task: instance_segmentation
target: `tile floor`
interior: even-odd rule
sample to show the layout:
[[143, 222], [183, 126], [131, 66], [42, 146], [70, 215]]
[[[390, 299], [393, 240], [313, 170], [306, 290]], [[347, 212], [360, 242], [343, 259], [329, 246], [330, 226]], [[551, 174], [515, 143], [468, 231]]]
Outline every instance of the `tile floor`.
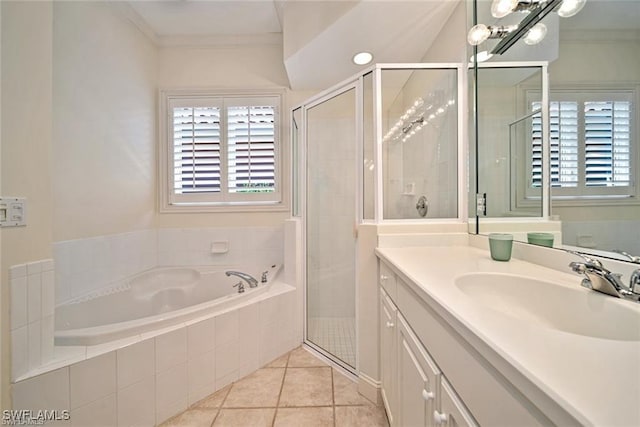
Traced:
[[388, 427], [388, 423], [383, 407], [376, 406], [358, 393], [356, 384], [341, 373], [326, 364], [301, 347], [299, 347], [244, 378], [222, 389], [194, 405], [186, 411], [163, 423], [161, 427], [240, 426], [252, 427], [271, 426], [279, 427], [344, 426]]
[[355, 367], [355, 317], [310, 317], [307, 324], [308, 330], [308, 339], [320, 347], [339, 358], [351, 366]]

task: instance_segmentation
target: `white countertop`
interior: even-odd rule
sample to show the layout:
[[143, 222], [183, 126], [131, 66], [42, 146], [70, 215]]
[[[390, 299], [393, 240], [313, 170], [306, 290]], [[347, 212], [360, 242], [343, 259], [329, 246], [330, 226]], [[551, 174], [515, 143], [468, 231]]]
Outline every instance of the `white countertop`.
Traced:
[[588, 294], [579, 303], [602, 303], [601, 298], [609, 298], [605, 303], [620, 304], [638, 311], [638, 324], [630, 327], [640, 327], [640, 304], [621, 300], [580, 287], [581, 278], [569, 270], [565, 273], [516, 259], [506, 262], [491, 261], [489, 252], [471, 247], [450, 247], [377, 248], [376, 252], [380, 258], [391, 264], [402, 279], [413, 283], [418, 294], [429, 304], [438, 304], [458, 322], [454, 327], [465, 329], [463, 336], [473, 334], [582, 424], [601, 426], [640, 426], [640, 341], [620, 341], [573, 334], [515, 318], [483, 307], [455, 286], [454, 279], [461, 274], [476, 272], [493, 272], [527, 276], [569, 287]]

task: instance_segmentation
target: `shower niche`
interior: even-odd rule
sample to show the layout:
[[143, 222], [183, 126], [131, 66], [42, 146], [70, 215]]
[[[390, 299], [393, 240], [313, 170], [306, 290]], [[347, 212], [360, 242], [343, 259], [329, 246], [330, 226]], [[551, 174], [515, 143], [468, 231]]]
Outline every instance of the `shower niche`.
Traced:
[[302, 218], [305, 253], [305, 343], [353, 372], [357, 371], [356, 294], [356, 251], [358, 226], [363, 223], [418, 222], [447, 219], [457, 220], [466, 214], [463, 197], [466, 187], [464, 168], [464, 138], [462, 125], [466, 109], [462, 95], [466, 90], [466, 65], [458, 64], [377, 64], [306, 101], [292, 111], [293, 196], [292, 213]]

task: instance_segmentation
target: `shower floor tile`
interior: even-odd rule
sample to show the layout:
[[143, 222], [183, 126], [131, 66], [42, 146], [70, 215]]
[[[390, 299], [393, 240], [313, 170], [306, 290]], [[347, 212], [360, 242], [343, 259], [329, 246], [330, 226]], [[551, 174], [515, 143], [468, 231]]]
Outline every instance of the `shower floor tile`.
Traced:
[[309, 317], [307, 325], [307, 338], [312, 342], [343, 361], [353, 367], [356, 367], [356, 354], [355, 347], [356, 343], [355, 326], [355, 318], [351, 317]]
[[[319, 359], [303, 348], [299, 347], [248, 376], [207, 397], [184, 412], [163, 423], [161, 427], [234, 426], [252, 427], [265, 426], [319, 426], [388, 427], [388, 421], [383, 407], [373, 404], [358, 393], [356, 383]], [[270, 394], [275, 387], [278, 391], [276, 399], [265, 399], [256, 393], [257, 388], [269, 388], [265, 394]]]

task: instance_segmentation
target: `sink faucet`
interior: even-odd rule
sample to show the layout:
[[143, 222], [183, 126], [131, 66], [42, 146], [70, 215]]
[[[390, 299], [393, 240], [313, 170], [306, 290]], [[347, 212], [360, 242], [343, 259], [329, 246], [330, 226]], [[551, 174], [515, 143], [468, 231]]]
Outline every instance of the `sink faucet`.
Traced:
[[640, 264], [640, 256], [633, 255], [623, 250], [617, 249], [616, 249], [612, 251], [620, 254], [628, 258], [630, 262], [638, 264]]
[[586, 262], [572, 262], [568, 265], [575, 272], [585, 276], [581, 284], [585, 287], [606, 294], [616, 297], [640, 302], [640, 293], [635, 293], [635, 285], [640, 284], [640, 270], [636, 270], [632, 275], [629, 287], [622, 283], [620, 274], [614, 273], [605, 268], [599, 260], [578, 252], [570, 252], [581, 257]]
[[249, 274], [237, 271], [227, 271], [225, 272], [226, 276], [236, 276], [246, 281], [250, 288], [254, 288], [258, 286], [258, 281], [253, 277]]

